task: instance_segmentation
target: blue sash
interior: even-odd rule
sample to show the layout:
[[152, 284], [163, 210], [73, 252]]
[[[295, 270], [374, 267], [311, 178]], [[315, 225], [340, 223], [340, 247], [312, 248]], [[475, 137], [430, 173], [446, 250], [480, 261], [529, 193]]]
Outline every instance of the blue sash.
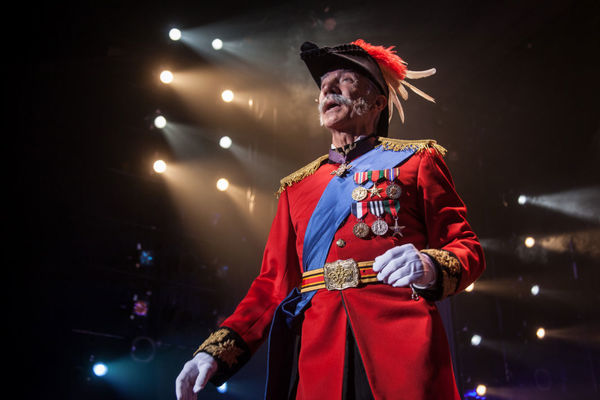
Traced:
[[[265, 394], [265, 399], [284, 399], [288, 397], [291, 371], [294, 355], [293, 343], [301, 325], [303, 312], [310, 302], [316, 291], [301, 293], [296, 287], [282, 302], [276, 310], [272, 322], [268, 342], [268, 353], [267, 380]], [[351, 195], [353, 190], [356, 186], [353, 179], [353, 172], [349, 172], [343, 177], [334, 176], [325, 189], [308, 223], [303, 243], [303, 268], [304, 272], [323, 267], [335, 234], [340, 226], [350, 213], [350, 206], [353, 201]], [[415, 153], [415, 149], [408, 149], [400, 151], [385, 150], [380, 146], [351, 161], [352, 171], [359, 171], [378, 170], [395, 167], [402, 163]], [[374, 184], [370, 181], [363, 185], [368, 188]]]

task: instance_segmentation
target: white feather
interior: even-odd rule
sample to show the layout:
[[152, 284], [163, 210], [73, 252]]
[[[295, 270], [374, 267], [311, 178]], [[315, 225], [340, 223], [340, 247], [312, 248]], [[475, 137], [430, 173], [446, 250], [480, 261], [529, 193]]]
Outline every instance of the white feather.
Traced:
[[418, 79], [430, 76], [435, 74], [436, 72], [436, 68], [432, 68], [427, 70], [421, 71], [413, 71], [407, 70], [406, 73], [406, 78], [411, 79]]
[[408, 87], [414, 92], [424, 98], [434, 103], [435, 103], [435, 99], [407, 82], [403, 80], [404, 81], [401, 81], [402, 84], [407, 86]]

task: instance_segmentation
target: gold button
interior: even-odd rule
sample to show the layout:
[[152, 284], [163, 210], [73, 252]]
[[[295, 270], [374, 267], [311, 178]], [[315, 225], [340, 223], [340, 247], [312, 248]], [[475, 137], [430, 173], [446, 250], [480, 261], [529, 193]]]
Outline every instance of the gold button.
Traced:
[[341, 238], [336, 241], [337, 246], [342, 247], [344, 247], [346, 244], [346, 242], [342, 239]]

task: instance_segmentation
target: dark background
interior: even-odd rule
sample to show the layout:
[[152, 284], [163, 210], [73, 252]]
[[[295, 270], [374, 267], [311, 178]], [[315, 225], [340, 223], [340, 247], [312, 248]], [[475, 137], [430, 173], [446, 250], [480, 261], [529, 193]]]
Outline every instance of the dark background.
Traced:
[[[326, 151], [329, 137], [318, 125], [314, 98], [317, 92], [297, 54], [303, 40], [334, 46], [360, 37], [374, 44], [393, 45], [414, 70], [436, 67], [438, 74], [415, 84], [437, 99], [433, 105], [412, 94], [405, 104], [406, 124], [394, 116], [389, 136], [399, 138], [434, 138], [449, 150], [446, 158], [459, 192], [469, 208], [471, 224], [484, 243], [489, 267], [480, 280], [482, 290], [455, 296], [451, 301], [457, 381], [463, 395], [482, 382], [489, 386], [489, 398], [595, 399], [599, 394], [598, 321], [598, 166], [600, 146], [598, 89], [599, 9], [596, 1], [444, 2], [355, 2], [223, 3], [172, 2], [80, 2], [22, 6], [9, 23], [12, 75], [5, 80], [18, 118], [10, 117], [17, 142], [6, 150], [17, 160], [10, 170], [17, 205], [6, 207], [6, 221], [16, 221], [6, 244], [8, 277], [7, 303], [10, 339], [6, 343], [23, 396], [69, 399], [173, 399], [174, 378], [196, 347], [236, 305], [259, 270], [262, 251], [276, 204], [278, 180]], [[265, 347], [230, 383], [228, 394], [220, 395], [210, 386], [201, 398], [253, 399], [262, 397]], [[214, 79], [194, 101], [159, 82], [156, 74], [167, 65], [171, 70], [208, 71]], [[581, 205], [565, 198], [554, 210], [516, 203], [517, 196], [571, 192], [592, 187], [586, 218], [574, 218], [563, 211]], [[155, 156], [193, 168], [186, 201], [178, 201], [178, 188], [150, 169]], [[255, 94], [261, 114], [222, 104], [218, 96], [224, 86]], [[184, 146], [174, 146], [163, 132], [152, 127], [152, 119], [159, 111], [183, 126]], [[526, 236], [563, 238], [582, 245], [524, 249], [521, 239]], [[196, 34], [198, 49], [167, 38], [171, 26]], [[217, 176], [226, 176], [246, 197], [227, 196], [213, 189]], [[150, 304], [148, 317], [131, 317], [134, 295], [145, 296]], [[216, 36], [238, 44], [223, 57], [209, 47]], [[244, 156], [219, 148], [216, 141], [224, 133], [230, 134]], [[108, 363], [110, 375], [101, 379], [90, 374], [94, 359]], [[154, 265], [137, 267], [139, 246], [154, 253]], [[564, 333], [539, 342], [534, 335], [538, 325]], [[469, 344], [473, 332], [484, 336], [482, 347]], [[534, 282], [542, 286], [541, 296], [533, 297], [528, 290]], [[257, 199], [253, 210], [242, 207], [251, 197]], [[130, 350], [137, 337], [137, 353]]]

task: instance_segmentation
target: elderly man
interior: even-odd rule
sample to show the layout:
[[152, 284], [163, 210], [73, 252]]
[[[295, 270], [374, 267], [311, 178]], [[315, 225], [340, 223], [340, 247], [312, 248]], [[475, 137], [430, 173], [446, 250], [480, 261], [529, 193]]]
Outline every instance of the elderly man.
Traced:
[[387, 138], [388, 122], [395, 104], [403, 121], [404, 115], [398, 97], [408, 98], [406, 87], [429, 100], [434, 100], [404, 80], [432, 75], [436, 70], [410, 71], [393, 50], [359, 40], [350, 44], [321, 48], [311, 43], [303, 43], [301, 56], [320, 88], [319, 111], [321, 122], [331, 133], [332, 147], [329, 152], [281, 181], [278, 208], [265, 249], [261, 272], [233, 314], [200, 346], [193, 359], [186, 363], [176, 382], [177, 399], [190, 399], [210, 381], [218, 385], [234, 374], [268, 336], [270, 342], [266, 399], [459, 399], [453, 375], [450, 354], [442, 322], [434, 302], [463, 290], [481, 274], [484, 268], [483, 251], [466, 218], [466, 208], [456, 192], [449, 172], [441, 156], [446, 151], [432, 140], [407, 141]]

